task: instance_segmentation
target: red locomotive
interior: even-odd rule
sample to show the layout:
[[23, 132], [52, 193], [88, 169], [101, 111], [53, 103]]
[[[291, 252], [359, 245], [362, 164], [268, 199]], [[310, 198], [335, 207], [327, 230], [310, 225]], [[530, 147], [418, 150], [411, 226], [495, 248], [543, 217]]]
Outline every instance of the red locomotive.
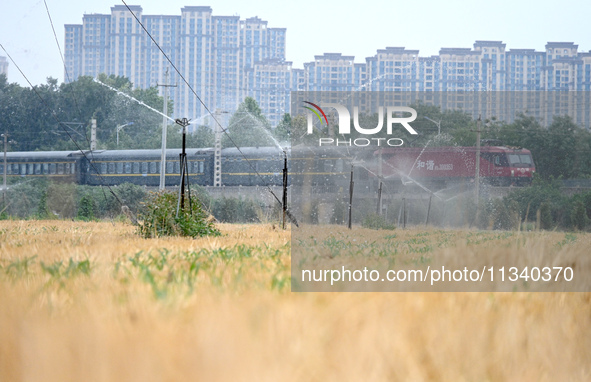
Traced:
[[[381, 174], [385, 180], [399, 178], [403, 181], [412, 180], [438, 185], [444, 187], [451, 183], [463, 181], [473, 181], [476, 173], [476, 147], [450, 147], [400, 148], [384, 148], [375, 152], [375, 156], [381, 157]], [[497, 186], [524, 185], [530, 183], [535, 172], [535, 167], [530, 150], [520, 148], [513, 148], [502, 146], [481, 146], [480, 151], [480, 175], [482, 182]]]

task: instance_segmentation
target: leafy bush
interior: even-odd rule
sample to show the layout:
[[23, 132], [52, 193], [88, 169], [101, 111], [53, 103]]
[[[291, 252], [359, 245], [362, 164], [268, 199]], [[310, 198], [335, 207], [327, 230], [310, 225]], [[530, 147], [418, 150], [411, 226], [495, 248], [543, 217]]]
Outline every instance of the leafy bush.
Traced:
[[78, 204], [77, 218], [81, 220], [90, 221], [95, 219], [95, 214], [94, 212], [96, 208], [96, 203], [92, 196], [88, 195], [84, 195], [81, 199], [79, 205]]
[[182, 236], [197, 237], [210, 235], [217, 236], [221, 234], [215, 227], [212, 222], [208, 220], [208, 214], [202, 209], [201, 204], [195, 197], [189, 205], [188, 199], [185, 202], [185, 209], [176, 214], [178, 200], [176, 193], [162, 192], [150, 194], [144, 207], [138, 215], [139, 224], [138, 229], [139, 235], [145, 238], [149, 238], [167, 236]]
[[227, 197], [223, 197], [219, 199], [215, 199], [212, 203], [212, 213], [218, 221], [232, 223], [250, 223], [259, 221], [259, 213], [261, 206], [252, 200], [239, 198]]

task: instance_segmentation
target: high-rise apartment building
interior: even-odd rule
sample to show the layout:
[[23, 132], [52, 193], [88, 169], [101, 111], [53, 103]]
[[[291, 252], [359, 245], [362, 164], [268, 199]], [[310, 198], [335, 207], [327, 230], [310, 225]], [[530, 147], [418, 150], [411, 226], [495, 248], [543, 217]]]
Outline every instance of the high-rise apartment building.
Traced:
[[7, 57], [0, 56], [0, 74], [2, 74], [7, 75], [8, 69], [8, 62], [6, 58]]
[[[275, 106], [283, 105], [291, 87], [291, 63], [285, 61], [285, 28], [267, 28], [267, 22], [256, 17], [240, 20], [239, 16], [215, 16], [209, 6], [184, 6], [180, 15], [144, 15], [141, 6], [114, 5], [110, 14], [84, 14], [82, 25], [65, 24], [66, 81], [72, 81], [83, 75], [96, 76], [101, 73], [128, 77], [135, 87], [146, 88], [166, 83], [165, 72], [169, 71], [168, 83], [180, 85], [175, 88], [167, 88], [175, 106], [174, 115], [204, 122], [206, 115], [205, 104], [212, 112], [220, 109], [222, 117], [232, 113], [246, 96], [264, 97], [256, 100], [269, 107], [263, 111], [271, 121], [278, 121], [282, 114], [290, 110]], [[186, 86], [159, 49], [164, 51], [191, 87]], [[267, 86], [272, 86], [283, 91], [281, 95], [276, 90], [273, 96], [261, 90]], [[136, 19], [140, 20], [150, 35], [145, 32]], [[257, 86], [251, 90], [248, 86]]]
[[[242, 19], [238, 16], [216, 16], [210, 6], [184, 6], [179, 15], [144, 15], [141, 6], [114, 5], [110, 14], [85, 14], [81, 25], [65, 24], [65, 81], [72, 81], [82, 75], [96, 76], [101, 73], [128, 77], [136, 87], [145, 88], [166, 83], [165, 72], [169, 71], [168, 84], [177, 84], [177, 88], [167, 88], [175, 106], [174, 117], [186, 117], [203, 124], [207, 115], [204, 105], [223, 119], [228, 118], [246, 96], [254, 97], [273, 126], [279, 122], [283, 114], [290, 111], [290, 91], [328, 91], [332, 92], [377, 91], [392, 93], [433, 92], [450, 92], [438, 98], [442, 107], [470, 108], [475, 115], [485, 111], [484, 117], [490, 117], [504, 102], [492, 93], [534, 91], [591, 91], [591, 52], [579, 52], [579, 46], [571, 42], [547, 42], [544, 52], [531, 49], [508, 49], [502, 41], [476, 41], [471, 48], [441, 48], [438, 55], [421, 58], [419, 51], [400, 47], [385, 47], [361, 63], [354, 63], [354, 56], [332, 53], [314, 56], [314, 61], [304, 63], [303, 68], [293, 68], [292, 63], [286, 60], [286, 28], [269, 28], [268, 22], [257, 17]], [[474, 101], [468, 93], [487, 92], [487, 105], [470, 106]], [[159, 49], [164, 51], [190, 86], [186, 86]], [[146, 34], [135, 18], [140, 20], [150, 35]], [[590, 120], [591, 116], [581, 115], [577, 120]], [[0, 60], [0, 70], [7, 65]], [[409, 101], [396, 98], [397, 103]]]

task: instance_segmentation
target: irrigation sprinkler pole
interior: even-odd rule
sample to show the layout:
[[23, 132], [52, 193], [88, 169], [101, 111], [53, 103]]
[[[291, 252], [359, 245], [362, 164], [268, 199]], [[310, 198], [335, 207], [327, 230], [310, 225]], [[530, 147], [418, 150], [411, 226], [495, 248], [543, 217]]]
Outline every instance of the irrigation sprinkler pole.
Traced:
[[[186, 150], [186, 127], [190, 124], [186, 117], [182, 119], [177, 119], [174, 121], [182, 127], [182, 151], [180, 155], [181, 182], [180, 187], [180, 209], [184, 210], [185, 181], [185, 174]], [[177, 213], [178, 216], [178, 210]]]
[[403, 217], [402, 215], [403, 221], [403, 229], [407, 228], [406, 227], [406, 216], [407, 218], [406, 211], [406, 198], [403, 198]]
[[287, 211], [287, 191], [288, 175], [287, 158], [287, 154], [285, 150], [284, 151], [284, 159], [283, 180], [283, 209], [283, 227], [281, 227], [285, 230], [286, 217]]
[[351, 166], [350, 188], [349, 195], [348, 216], [348, 229], [352, 229], [352, 207], [353, 191], [354, 187], [353, 174], [354, 167], [352, 164]]
[[431, 207], [432, 199], [433, 194], [431, 192], [429, 200], [427, 213], [426, 217], [425, 226], [429, 225], [428, 224], [430, 212]]
[[168, 84], [168, 79], [169, 71], [167, 67], [165, 74], [165, 84], [157, 84], [157, 86], [161, 86], [164, 88], [163, 105], [163, 114], [162, 135], [161, 162], [160, 177], [159, 190], [161, 191], [165, 189], [166, 163], [167, 134], [167, 130], [168, 102], [168, 87], [176, 87], [177, 85]]
[[376, 210], [376, 214], [380, 216], [381, 216], [382, 204], [382, 181], [380, 178], [379, 182], [378, 193], [378, 198]]
[[382, 190], [383, 178], [382, 157], [382, 150], [380, 147], [379, 151], [378, 162], [378, 179], [379, 183], [378, 190], [378, 198], [376, 210], [376, 214], [381, 217], [382, 209]]
[[476, 153], [476, 163], [475, 186], [475, 201], [477, 205], [479, 200], [480, 180], [480, 153], [481, 149], [480, 145], [481, 129], [481, 117], [480, 114], [477, 123], [477, 130]]
[[8, 139], [8, 135], [7, 133], [1, 135], [4, 139], [4, 147], [3, 168], [3, 206], [5, 206], [6, 202], [7, 179], [7, 151]]

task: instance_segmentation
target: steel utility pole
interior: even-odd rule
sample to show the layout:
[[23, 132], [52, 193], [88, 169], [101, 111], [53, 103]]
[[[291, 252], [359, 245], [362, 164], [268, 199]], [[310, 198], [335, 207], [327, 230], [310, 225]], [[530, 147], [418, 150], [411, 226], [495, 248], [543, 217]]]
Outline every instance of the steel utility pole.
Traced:
[[213, 122], [213, 130], [215, 135], [214, 148], [214, 178], [213, 187], [221, 187], [222, 183], [221, 174], [221, 166], [222, 134], [223, 132], [221, 124], [221, 114], [223, 113], [227, 114], [229, 112], [217, 108], [213, 115], [212, 124]]
[[168, 87], [176, 87], [177, 85], [168, 84], [168, 75], [169, 71], [167, 67], [165, 74], [165, 84], [157, 84], [157, 86], [161, 86], [164, 88], [164, 92], [163, 101], [164, 99], [163, 112], [162, 139], [160, 178], [159, 189], [161, 191], [165, 189], [166, 163], [167, 134], [167, 126], [168, 104]]
[[96, 136], [97, 122], [95, 118], [92, 118], [91, 121], [91, 133], [90, 150], [92, 151], [96, 150], [96, 144], [97, 140]]

